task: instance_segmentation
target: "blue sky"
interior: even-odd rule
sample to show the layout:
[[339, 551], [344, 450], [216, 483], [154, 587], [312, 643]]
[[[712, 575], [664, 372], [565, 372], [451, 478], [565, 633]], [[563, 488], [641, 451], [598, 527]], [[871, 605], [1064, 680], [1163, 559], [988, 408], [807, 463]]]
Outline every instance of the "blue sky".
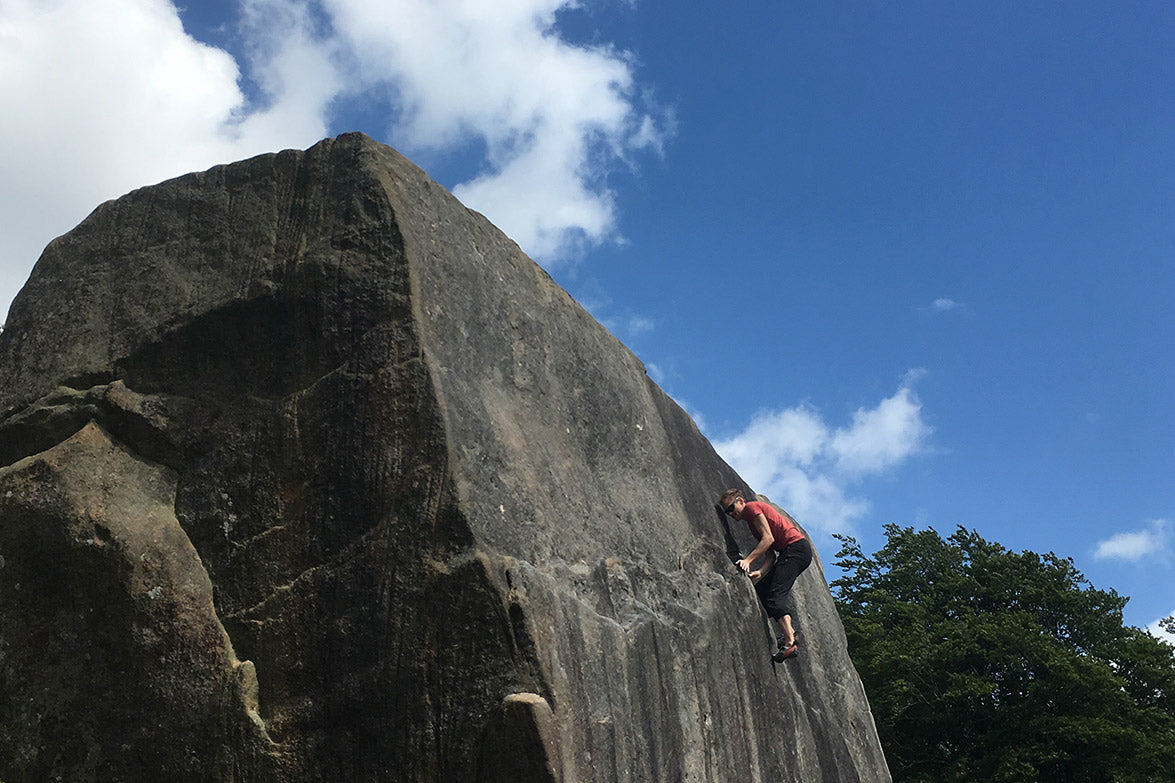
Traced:
[[827, 564], [835, 554], [834, 532], [849, 532], [874, 551], [887, 521], [950, 532], [960, 523], [1005, 546], [1070, 556], [1095, 585], [1130, 595], [1126, 620], [1141, 627], [1175, 611], [1175, 407], [1172, 403], [1175, 333], [1169, 309], [1175, 282], [1175, 5], [1167, 2], [850, 2], [823, 9], [800, 3], [516, 0], [252, 0], [174, 5], [168, 0], [0, 0], [0, 313], [4, 313], [48, 239], [67, 231], [104, 199], [188, 171], [357, 129], [396, 147], [505, 230], [638, 355], [752, 485], [792, 511], [812, 532]]

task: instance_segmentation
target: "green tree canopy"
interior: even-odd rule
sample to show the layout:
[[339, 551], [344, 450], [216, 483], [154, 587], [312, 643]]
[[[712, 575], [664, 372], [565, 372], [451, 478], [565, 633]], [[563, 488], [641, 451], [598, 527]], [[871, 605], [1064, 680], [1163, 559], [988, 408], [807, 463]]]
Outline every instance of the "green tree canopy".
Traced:
[[863, 680], [894, 781], [1061, 781], [1065, 783], [1175, 780], [1175, 649], [1145, 632], [1122, 624], [1125, 597], [1093, 588], [1070, 560], [1026, 551], [1016, 554], [961, 527], [945, 541], [937, 532], [886, 525], [887, 545], [867, 557], [854, 539], [842, 536], [837, 562], [846, 574], [832, 584], [847, 635], [851, 657]]

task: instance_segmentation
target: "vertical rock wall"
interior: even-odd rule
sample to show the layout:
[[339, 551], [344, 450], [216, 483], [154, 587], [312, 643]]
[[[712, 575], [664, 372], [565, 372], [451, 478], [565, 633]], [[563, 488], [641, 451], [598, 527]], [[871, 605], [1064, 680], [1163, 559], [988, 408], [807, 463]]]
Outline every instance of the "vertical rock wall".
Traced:
[[750, 585], [729, 563], [731, 537], [711, 503], [722, 490], [740, 483], [682, 411], [647, 378], [639, 361], [502, 235], [392, 150], [354, 133], [301, 152], [287, 151], [180, 178], [102, 205], [80, 227], [50, 245], [15, 303], [0, 347], [0, 780], [382, 780], [885, 781], [890, 777], [818, 562], [797, 583], [805, 654], [775, 667]]

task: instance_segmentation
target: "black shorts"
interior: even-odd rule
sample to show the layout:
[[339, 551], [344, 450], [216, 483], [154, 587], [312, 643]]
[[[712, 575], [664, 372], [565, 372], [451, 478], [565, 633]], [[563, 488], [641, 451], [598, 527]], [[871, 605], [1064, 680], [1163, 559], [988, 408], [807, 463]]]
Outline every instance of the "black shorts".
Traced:
[[787, 615], [794, 615], [794, 608], [790, 596], [791, 590], [797, 577], [810, 565], [813, 556], [811, 547], [807, 539], [802, 539], [776, 552], [777, 558], [773, 569], [754, 586], [762, 605], [773, 620]]

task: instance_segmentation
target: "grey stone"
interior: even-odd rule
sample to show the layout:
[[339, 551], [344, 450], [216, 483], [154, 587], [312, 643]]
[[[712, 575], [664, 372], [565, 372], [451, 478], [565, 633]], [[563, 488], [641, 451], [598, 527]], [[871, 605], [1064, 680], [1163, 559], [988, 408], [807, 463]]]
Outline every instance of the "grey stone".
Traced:
[[561, 767], [558, 734], [553, 714], [547, 701], [539, 694], [519, 693], [506, 696], [498, 713], [490, 715], [485, 727], [476, 777], [478, 783], [513, 783], [517, 781], [554, 782], [560, 779], [559, 771]]
[[743, 485], [682, 410], [647, 377], [640, 362], [488, 221], [467, 209], [394, 150], [352, 133], [302, 151], [287, 151], [189, 175], [108, 202], [45, 250], [0, 336], [0, 780], [229, 780], [888, 781], [885, 759], [818, 560], [796, 583], [802, 655], [777, 667], [751, 585], [729, 559], [750, 537], [728, 527], [712, 502], [726, 487]]

